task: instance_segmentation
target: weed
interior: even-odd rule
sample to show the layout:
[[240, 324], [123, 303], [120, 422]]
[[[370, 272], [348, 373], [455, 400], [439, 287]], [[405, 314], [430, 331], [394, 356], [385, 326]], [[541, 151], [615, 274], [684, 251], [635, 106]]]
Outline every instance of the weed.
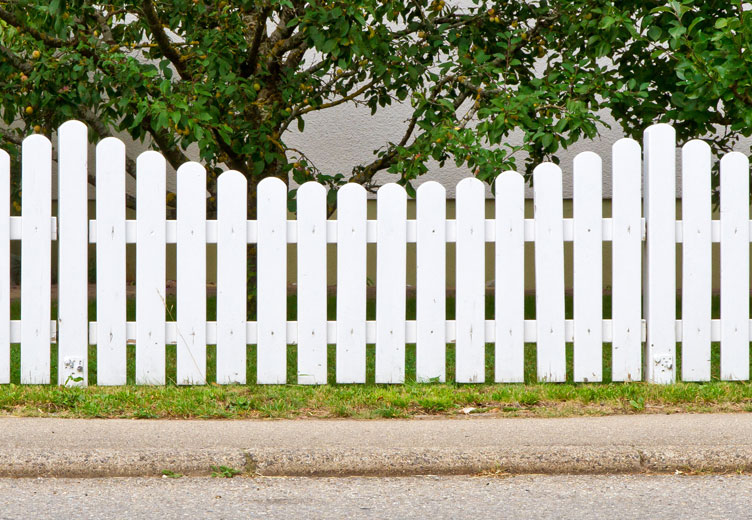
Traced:
[[643, 411], [645, 408], [645, 401], [644, 397], [640, 397], [636, 399], [631, 399], [629, 400], [629, 404], [633, 410], [639, 411]]
[[162, 474], [163, 478], [171, 478], [175, 479], [183, 477], [183, 475], [179, 473], [174, 472], [170, 470], [162, 470]]
[[211, 466], [212, 472], [210, 477], [221, 478], [232, 478], [238, 475], [242, 474], [242, 471], [235, 468], [219, 465], [221, 466]]

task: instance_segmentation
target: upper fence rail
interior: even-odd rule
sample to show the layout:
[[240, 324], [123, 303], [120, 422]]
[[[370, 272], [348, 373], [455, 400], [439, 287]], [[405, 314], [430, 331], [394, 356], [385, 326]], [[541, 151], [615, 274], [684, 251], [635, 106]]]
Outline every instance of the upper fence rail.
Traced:
[[[113, 137], [96, 145], [96, 219], [89, 219], [87, 205], [89, 171], [87, 129], [81, 122], [69, 121], [58, 132], [58, 213], [51, 212], [52, 152], [50, 141], [39, 134], [24, 139], [21, 159], [22, 217], [10, 215], [10, 160], [0, 152], [0, 384], [11, 381], [10, 344], [20, 342], [20, 382], [50, 383], [50, 342], [58, 343], [58, 384], [88, 384], [89, 345], [96, 345], [97, 384], [124, 385], [127, 373], [126, 344], [135, 342], [135, 377], [137, 384], [166, 384], [166, 344], [177, 344], [177, 384], [206, 383], [207, 345], [216, 344], [217, 383], [245, 383], [248, 345], [255, 345], [258, 384], [286, 383], [288, 362], [295, 362], [298, 384], [320, 384], [328, 382], [328, 345], [334, 344], [336, 383], [365, 383], [368, 355], [375, 355], [374, 376], [376, 383], [404, 382], [407, 344], [415, 343], [417, 381], [446, 381], [447, 344], [454, 344], [456, 382], [485, 382], [488, 347], [492, 353], [494, 382], [523, 382], [526, 343], [536, 343], [537, 379], [554, 382], [567, 380], [566, 344], [573, 342], [574, 381], [603, 381], [604, 346], [611, 349], [613, 381], [645, 380], [661, 383], [711, 379], [711, 342], [720, 341], [720, 374], [726, 380], [749, 380], [749, 348], [752, 326], [749, 314], [749, 244], [752, 240], [749, 206], [749, 160], [733, 152], [721, 158], [721, 220], [711, 220], [711, 148], [700, 140], [682, 146], [682, 220], [675, 218], [675, 131], [666, 124], [648, 128], [643, 147], [629, 138], [614, 143], [612, 154], [612, 218], [602, 218], [602, 158], [591, 152], [580, 153], [573, 162], [573, 218], [563, 218], [562, 169], [548, 162], [534, 169], [534, 218], [525, 218], [523, 177], [515, 172], [502, 172], [496, 180], [494, 218], [485, 218], [485, 186], [472, 177], [457, 185], [456, 219], [446, 219], [446, 190], [436, 182], [424, 182], [416, 192], [417, 219], [407, 219], [407, 194], [402, 187], [390, 183], [377, 190], [377, 219], [367, 219], [365, 188], [349, 183], [337, 192], [337, 220], [327, 220], [326, 189], [316, 183], [304, 183], [297, 192], [297, 219], [287, 219], [287, 186], [277, 178], [264, 179], [258, 186], [257, 220], [247, 220], [246, 178], [236, 170], [220, 174], [217, 184], [217, 219], [206, 219], [206, 172], [199, 163], [186, 163], [177, 172], [177, 218], [166, 219], [166, 160], [152, 150], [137, 157], [136, 220], [126, 219], [125, 145]], [[21, 320], [10, 320], [10, 240], [21, 240]], [[525, 242], [535, 243], [535, 319], [524, 319]], [[207, 321], [206, 247], [217, 243], [217, 321]], [[297, 321], [287, 320], [287, 245], [297, 243]], [[126, 319], [126, 244], [136, 244], [136, 320]], [[327, 244], [337, 243], [336, 320], [327, 320]], [[416, 243], [416, 318], [406, 320], [407, 243]], [[247, 319], [248, 244], [257, 244], [257, 315], [254, 322]], [[168, 305], [165, 286], [166, 244], [176, 244], [177, 318]], [[366, 319], [367, 246], [376, 243], [376, 318]], [[456, 245], [455, 319], [447, 320], [446, 267], [448, 242]], [[603, 242], [612, 243], [611, 318], [603, 319]], [[712, 319], [712, 243], [720, 243], [721, 316]], [[96, 247], [96, 321], [88, 321], [88, 244]], [[494, 243], [494, 316], [486, 317], [485, 249]], [[572, 242], [573, 319], [565, 319], [565, 242]], [[57, 240], [58, 318], [51, 322], [51, 241]], [[676, 319], [676, 243], [682, 243], [682, 319]], [[682, 341], [681, 374], [677, 373], [676, 341]], [[297, 360], [288, 360], [287, 344], [297, 344]]]

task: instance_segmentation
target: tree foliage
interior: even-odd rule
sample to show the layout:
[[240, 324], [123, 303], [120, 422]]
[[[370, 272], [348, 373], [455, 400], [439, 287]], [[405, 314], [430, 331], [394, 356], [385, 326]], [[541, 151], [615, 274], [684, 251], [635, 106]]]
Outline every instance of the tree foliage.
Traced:
[[[65, 120], [76, 117], [90, 125], [92, 141], [124, 131], [136, 139], [149, 139], [175, 168], [187, 159], [187, 149], [195, 144], [213, 183], [223, 168], [237, 169], [248, 177], [251, 196], [259, 179], [271, 175], [299, 182], [313, 179], [332, 186], [355, 181], [373, 190], [375, 173], [386, 170], [410, 190], [413, 179], [426, 172], [431, 160], [466, 165], [478, 178], [490, 182], [506, 168], [524, 171], [580, 139], [598, 134], [601, 110], [608, 109], [629, 135], [639, 136], [646, 125], [659, 121], [675, 122], [681, 138], [710, 134], [716, 151], [729, 149], [738, 137], [752, 133], [752, 18], [745, 2], [705, 0], [615, 2], [610, 0], [463, 0], [149, 0], [96, 3], [86, 0], [7, 0], [0, 5], [0, 114], [8, 127], [0, 132], [3, 146], [13, 152], [27, 133], [50, 133]], [[397, 102], [411, 106], [410, 117], [395, 135], [351, 171], [321, 171], [302, 152], [287, 145], [290, 129], [304, 131], [307, 116], [348, 103], [359, 103], [374, 112]], [[510, 145], [511, 132], [520, 132], [522, 145]], [[133, 159], [128, 161], [129, 174], [136, 175]], [[516, 164], [522, 154], [527, 164]]]

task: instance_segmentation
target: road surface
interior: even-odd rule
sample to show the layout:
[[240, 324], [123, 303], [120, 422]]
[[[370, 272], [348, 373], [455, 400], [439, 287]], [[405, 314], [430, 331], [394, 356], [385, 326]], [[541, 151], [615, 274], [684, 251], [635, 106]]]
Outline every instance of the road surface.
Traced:
[[502, 475], [490, 477], [312, 478], [295, 477], [177, 478], [39, 479], [0, 479], [0, 518], [6, 519], [138, 519], [227, 518], [304, 519], [355, 518], [419, 519], [468, 518], [549, 518], [581, 520], [585, 518], [683, 519], [688, 517], [710, 519], [751, 518], [752, 476], [744, 475], [610, 475], [582, 476]]

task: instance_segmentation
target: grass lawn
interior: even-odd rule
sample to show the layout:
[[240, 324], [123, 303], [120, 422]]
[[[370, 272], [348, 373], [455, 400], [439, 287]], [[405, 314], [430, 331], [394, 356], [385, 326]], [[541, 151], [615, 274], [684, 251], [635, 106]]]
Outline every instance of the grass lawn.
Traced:
[[[255, 345], [248, 345], [247, 375], [250, 386], [220, 386], [215, 384], [216, 347], [207, 346], [207, 386], [179, 387], [173, 384], [162, 387], [135, 387], [135, 346], [128, 345], [128, 385], [121, 387], [62, 388], [57, 386], [19, 385], [20, 345], [11, 346], [12, 385], [0, 386], [0, 414], [31, 416], [160, 418], [344, 417], [379, 418], [482, 413], [509, 416], [554, 416], [646, 413], [752, 411], [752, 384], [719, 382], [719, 344], [712, 344], [712, 381], [707, 383], [680, 383], [664, 386], [641, 383], [611, 383], [611, 344], [604, 344], [604, 383], [572, 384], [573, 347], [567, 344], [567, 384], [537, 383], [535, 372], [535, 344], [525, 345], [525, 384], [454, 384], [454, 344], [447, 345], [447, 384], [415, 384], [415, 344], [406, 347], [406, 385], [374, 385], [374, 345], [367, 346], [367, 385], [335, 385], [335, 346], [330, 344], [328, 356], [328, 385], [316, 387], [298, 385], [256, 386]], [[296, 382], [296, 345], [288, 347], [288, 381]], [[175, 345], [167, 347], [167, 381], [175, 381]], [[486, 350], [486, 381], [493, 381], [494, 344], [488, 344]], [[96, 347], [89, 346], [89, 382], [96, 384]], [[54, 344], [51, 350], [51, 381], [57, 381], [57, 350]], [[526, 318], [534, 319], [534, 298], [526, 298]], [[214, 320], [216, 303], [212, 297], [208, 302], [207, 319]], [[289, 319], [295, 320], [295, 296], [288, 300]], [[408, 300], [407, 319], [415, 318], [415, 300]], [[375, 319], [375, 302], [368, 301], [368, 319]], [[133, 321], [135, 314], [134, 301], [128, 301], [128, 319]], [[604, 317], [610, 318], [610, 297], [604, 298]], [[454, 301], [447, 301], [448, 319], [454, 319]], [[20, 312], [18, 302], [13, 302], [11, 315], [17, 320]], [[334, 319], [335, 300], [329, 298], [329, 319]], [[487, 319], [493, 317], [493, 298], [488, 298]], [[168, 313], [175, 319], [174, 299], [168, 299]], [[572, 300], [566, 299], [566, 314], [571, 318]], [[718, 298], [713, 302], [713, 318], [718, 316]], [[90, 320], [96, 319], [94, 304], [90, 308]]]

